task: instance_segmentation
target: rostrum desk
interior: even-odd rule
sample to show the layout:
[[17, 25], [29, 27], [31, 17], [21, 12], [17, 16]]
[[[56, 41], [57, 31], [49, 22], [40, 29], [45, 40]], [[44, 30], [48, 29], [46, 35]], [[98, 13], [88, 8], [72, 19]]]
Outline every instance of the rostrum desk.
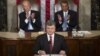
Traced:
[[[33, 52], [35, 51], [32, 50], [35, 42], [36, 36], [40, 35], [39, 34], [38, 32], [33, 32], [31, 36], [33, 37], [30, 39], [19, 38], [18, 35], [18, 33], [12, 32], [0, 32], [0, 56], [33, 56]], [[91, 31], [92, 34], [86, 35], [83, 37], [68, 37], [67, 32], [57, 32], [57, 33], [62, 35], [65, 36], [66, 43], [68, 46], [68, 51], [67, 56], [100, 56], [100, 31]]]

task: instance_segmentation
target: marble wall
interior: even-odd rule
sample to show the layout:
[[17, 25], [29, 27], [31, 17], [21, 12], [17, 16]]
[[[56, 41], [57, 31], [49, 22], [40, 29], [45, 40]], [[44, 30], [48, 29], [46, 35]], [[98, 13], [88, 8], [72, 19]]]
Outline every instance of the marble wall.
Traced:
[[80, 0], [79, 3], [80, 1], [79, 6], [79, 25], [82, 31], [83, 30], [91, 30], [91, 0]]
[[8, 31], [15, 31], [17, 26], [17, 13], [16, 0], [7, 0], [7, 7], [8, 7], [7, 11], [8, 19], [7, 17], [8, 21]]

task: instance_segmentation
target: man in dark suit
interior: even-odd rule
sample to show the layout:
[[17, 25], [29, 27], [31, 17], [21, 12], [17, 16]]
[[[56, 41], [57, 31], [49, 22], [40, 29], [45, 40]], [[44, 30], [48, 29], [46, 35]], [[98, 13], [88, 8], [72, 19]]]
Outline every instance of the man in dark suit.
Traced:
[[19, 14], [20, 24], [20, 28], [26, 32], [39, 31], [41, 30], [41, 24], [40, 13], [37, 11], [31, 10], [31, 5], [29, 1], [27, 0], [26, 0], [22, 2], [22, 7], [23, 5], [24, 12], [22, 12]]
[[34, 48], [34, 53], [37, 54], [43, 55], [48, 54], [60, 54], [65, 55], [67, 52], [67, 47], [63, 36], [59, 35], [55, 33], [55, 23], [52, 21], [48, 21], [46, 27], [46, 33], [39, 36], [37, 38]]
[[62, 0], [61, 5], [62, 10], [55, 13], [55, 19], [54, 19], [56, 23], [56, 31], [72, 31], [72, 29], [77, 27], [78, 25], [78, 14], [75, 12], [71, 10], [69, 10], [68, 3], [67, 1], [63, 1]]

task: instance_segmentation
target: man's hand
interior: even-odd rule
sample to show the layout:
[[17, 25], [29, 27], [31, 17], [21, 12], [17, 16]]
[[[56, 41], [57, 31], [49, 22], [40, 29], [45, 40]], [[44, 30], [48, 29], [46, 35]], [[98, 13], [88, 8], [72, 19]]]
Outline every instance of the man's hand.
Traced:
[[63, 50], [62, 50], [58, 53], [61, 55], [67, 56], [65, 51]]
[[35, 17], [35, 13], [32, 13], [31, 16], [31, 17], [34, 21]]
[[62, 18], [61, 15], [58, 14], [57, 17], [58, 15], [58, 21], [61, 22], [62, 22]]
[[39, 50], [38, 53], [40, 55], [46, 55], [46, 52], [42, 50]]

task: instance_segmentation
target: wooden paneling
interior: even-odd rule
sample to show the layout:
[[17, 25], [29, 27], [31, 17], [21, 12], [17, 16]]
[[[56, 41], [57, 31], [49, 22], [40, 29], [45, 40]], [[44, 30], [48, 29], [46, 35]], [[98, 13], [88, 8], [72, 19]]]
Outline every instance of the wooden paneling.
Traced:
[[[66, 44], [67, 44], [69, 49], [68, 50], [68, 56], [100, 56], [99, 51], [100, 53], [100, 39], [96, 39], [92, 38], [88, 39], [76, 38], [69, 38], [67, 39], [66, 40]], [[5, 39], [4, 41], [4, 39], [0, 41], [1, 45], [0, 43], [0, 49], [2, 49], [0, 52], [1, 54], [2, 52], [2, 56], [33, 56], [33, 47], [35, 43], [35, 40], [34, 39], [26, 40], [28, 39], [24, 39], [20, 40], [22, 39], [16, 40], [9, 40]]]
[[33, 56], [33, 52], [34, 40], [20, 40], [20, 52], [19, 56]]
[[19, 48], [18, 47], [19, 42], [14, 40], [2, 40], [2, 46], [3, 50], [1, 51], [3, 52], [2, 55], [3, 56], [19, 56], [18, 53]]
[[80, 53], [79, 52], [79, 56], [95, 56], [95, 43], [96, 45], [95, 40], [97, 39], [82, 39], [78, 42], [80, 42], [79, 47], [80, 45], [79, 49]]
[[100, 38], [99, 36], [97, 41], [96, 39], [96, 47], [95, 45], [96, 51], [95, 49], [96, 55], [94, 56], [100, 56]]
[[0, 56], [2, 56], [2, 40], [0, 38]]
[[68, 53], [67, 55], [70, 56], [79, 56], [79, 44], [78, 39], [67, 39], [66, 43], [67, 41], [68, 50], [69, 48]]

